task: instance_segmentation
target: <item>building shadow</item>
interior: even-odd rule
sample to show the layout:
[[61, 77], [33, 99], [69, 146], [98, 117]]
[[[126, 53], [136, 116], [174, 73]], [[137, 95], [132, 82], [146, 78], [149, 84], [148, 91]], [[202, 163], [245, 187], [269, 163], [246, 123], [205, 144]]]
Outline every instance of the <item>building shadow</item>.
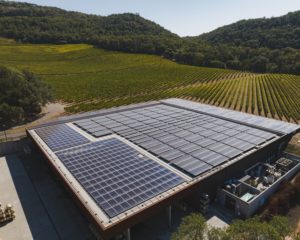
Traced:
[[95, 239], [89, 228], [89, 224], [76, 206], [74, 202], [70, 199], [69, 195], [56, 180], [54, 175], [47, 165], [40, 156], [34, 153], [30, 155], [12, 156], [7, 156], [7, 164], [19, 198], [32, 235], [33, 239], [50, 240], [62, 239], [83, 240]]

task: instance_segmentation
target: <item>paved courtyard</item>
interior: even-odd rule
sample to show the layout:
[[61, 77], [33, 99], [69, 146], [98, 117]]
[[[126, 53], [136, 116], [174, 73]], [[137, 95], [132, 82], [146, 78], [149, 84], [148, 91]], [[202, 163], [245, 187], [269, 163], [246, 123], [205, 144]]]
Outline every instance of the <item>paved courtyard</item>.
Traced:
[[10, 202], [14, 206], [16, 213], [16, 218], [15, 220], [0, 227], [0, 240], [24, 240], [39, 239], [43, 240], [70, 239], [74, 240], [95, 239], [89, 227], [88, 222], [81, 214], [79, 210], [67, 193], [59, 183], [46, 164], [41, 160], [31, 155], [24, 157], [19, 157], [15, 155], [5, 156], [0, 158], [0, 201], [4, 205]]

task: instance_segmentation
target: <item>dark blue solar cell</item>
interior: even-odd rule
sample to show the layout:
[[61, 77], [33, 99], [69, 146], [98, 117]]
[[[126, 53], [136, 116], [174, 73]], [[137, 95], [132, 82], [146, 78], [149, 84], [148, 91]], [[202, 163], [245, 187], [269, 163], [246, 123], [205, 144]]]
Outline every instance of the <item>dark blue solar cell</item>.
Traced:
[[[140, 204], [184, 182], [183, 178], [151, 159], [142, 155], [136, 150], [131, 147], [120, 140], [115, 138], [111, 138], [77, 147], [68, 150], [64, 150], [56, 153], [58, 157], [66, 167], [70, 171], [83, 187], [97, 203], [102, 210], [111, 218]], [[79, 170], [76, 172], [71, 170], [73, 169]], [[90, 173], [91, 168], [94, 174]]]
[[38, 135], [48, 146], [53, 152], [68, 148], [78, 146], [90, 142], [89, 140], [79, 133], [65, 124], [58, 124], [60, 125], [56, 125], [38, 128], [35, 131]]

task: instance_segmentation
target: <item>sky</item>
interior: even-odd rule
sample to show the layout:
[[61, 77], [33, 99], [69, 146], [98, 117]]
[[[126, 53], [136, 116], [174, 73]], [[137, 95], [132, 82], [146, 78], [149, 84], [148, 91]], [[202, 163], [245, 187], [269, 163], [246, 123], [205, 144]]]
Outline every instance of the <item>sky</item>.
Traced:
[[273, 17], [280, 16], [292, 11], [300, 10], [300, 0], [204, 0], [115, 0], [30, 0], [20, 1], [33, 3], [41, 5], [54, 6], [69, 10], [95, 14], [105, 16], [116, 13], [123, 13], [125, 12], [138, 13], [143, 17], [159, 24], [165, 28], [181, 36], [195, 36], [205, 32], [208, 32], [217, 28], [237, 21], [243, 19], [266, 17]]

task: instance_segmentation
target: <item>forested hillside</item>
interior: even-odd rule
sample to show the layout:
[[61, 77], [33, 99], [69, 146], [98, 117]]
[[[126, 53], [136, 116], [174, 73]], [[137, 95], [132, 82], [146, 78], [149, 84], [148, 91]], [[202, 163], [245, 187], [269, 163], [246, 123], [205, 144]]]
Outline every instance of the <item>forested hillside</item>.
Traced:
[[138, 15], [129, 13], [112, 15], [105, 17], [61, 10], [57, 8], [40, 6], [26, 3], [0, 1], [0, 36], [14, 39], [20, 42], [39, 43], [53, 43], [57, 44], [72, 43], [87, 43], [104, 49], [135, 53], [156, 54], [175, 61], [191, 65], [242, 70], [257, 72], [268, 72], [300, 74], [299, 25], [299, 12], [291, 13], [280, 18], [249, 20], [239, 22], [198, 37], [181, 38], [153, 22], [145, 19]]
[[264, 47], [272, 49], [280, 49], [289, 47], [297, 49], [300, 49], [300, 11], [296, 11], [288, 14], [281, 17], [253, 19], [248, 20], [244, 20], [219, 28], [213, 31], [199, 36], [200, 39], [215, 44], [227, 44], [235, 46], [240, 46], [256, 48]]
[[117, 14], [106, 17], [85, 14], [77, 12], [72, 12], [52, 7], [44, 7], [32, 4], [0, 1], [0, 36], [5, 37], [12, 38], [22, 42], [41, 43], [87, 43], [99, 46], [106, 49], [127, 51], [128, 52], [161, 53], [165, 52], [168, 47], [175, 49], [182, 40], [176, 35], [166, 30], [155, 23], [145, 19], [136, 14], [124, 13], [126, 14]]

